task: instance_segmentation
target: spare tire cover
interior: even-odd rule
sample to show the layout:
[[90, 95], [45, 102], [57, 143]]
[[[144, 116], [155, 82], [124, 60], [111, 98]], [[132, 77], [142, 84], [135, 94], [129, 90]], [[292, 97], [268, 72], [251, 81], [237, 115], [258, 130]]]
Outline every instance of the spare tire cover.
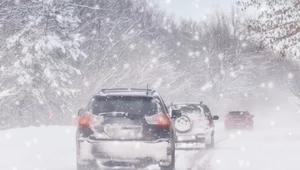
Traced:
[[192, 122], [190, 118], [186, 115], [182, 115], [181, 117], [175, 120], [175, 129], [179, 132], [183, 132], [181, 133], [188, 132], [190, 129], [191, 131], [192, 126]]

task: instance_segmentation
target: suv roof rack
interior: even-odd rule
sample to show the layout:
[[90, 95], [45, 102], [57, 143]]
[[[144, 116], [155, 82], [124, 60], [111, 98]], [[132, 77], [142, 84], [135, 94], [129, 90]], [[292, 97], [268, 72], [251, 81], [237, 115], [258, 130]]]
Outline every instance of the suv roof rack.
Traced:
[[112, 88], [110, 89], [102, 89], [101, 92], [102, 93], [106, 94], [104, 93], [114, 92], [144, 92], [148, 95], [149, 93], [152, 94], [156, 92], [156, 91], [152, 89], [148, 89], [134, 88]]

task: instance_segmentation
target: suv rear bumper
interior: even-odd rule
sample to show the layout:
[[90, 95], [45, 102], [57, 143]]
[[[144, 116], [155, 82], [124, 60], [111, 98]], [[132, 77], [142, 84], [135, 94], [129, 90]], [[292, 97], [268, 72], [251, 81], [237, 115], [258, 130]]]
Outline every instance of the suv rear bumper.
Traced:
[[169, 139], [161, 139], [154, 141], [110, 141], [83, 139], [79, 139], [78, 142], [78, 154], [78, 163], [83, 164], [92, 160], [100, 160], [103, 165], [107, 162], [116, 162], [133, 164], [137, 164], [141, 162], [145, 162], [147, 164], [158, 163], [161, 165], [169, 165], [171, 162], [171, 156], [174, 149]]
[[225, 126], [227, 127], [231, 127], [229, 128], [234, 127], [246, 127], [254, 125], [253, 124], [253, 122], [239, 121], [241, 122], [225, 122]]
[[193, 135], [178, 135], [176, 138], [176, 143], [187, 143], [192, 142], [203, 143], [207, 143], [205, 142], [208, 138], [208, 135], [204, 134], [197, 134]]

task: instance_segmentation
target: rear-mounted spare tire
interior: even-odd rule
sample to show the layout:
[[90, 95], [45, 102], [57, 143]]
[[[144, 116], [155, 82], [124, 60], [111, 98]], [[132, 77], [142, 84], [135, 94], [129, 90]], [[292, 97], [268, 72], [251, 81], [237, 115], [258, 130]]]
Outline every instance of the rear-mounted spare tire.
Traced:
[[182, 115], [181, 117], [175, 120], [175, 127], [176, 131], [183, 133], [190, 131], [192, 128], [192, 122], [190, 118], [186, 115]]

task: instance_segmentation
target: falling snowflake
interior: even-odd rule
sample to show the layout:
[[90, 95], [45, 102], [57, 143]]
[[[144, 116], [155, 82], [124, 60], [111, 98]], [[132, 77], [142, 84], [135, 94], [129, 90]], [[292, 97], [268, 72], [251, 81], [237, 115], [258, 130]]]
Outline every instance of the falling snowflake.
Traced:
[[188, 54], [189, 56], [193, 56], [194, 54], [194, 53], [190, 51]]
[[41, 154], [37, 154], [36, 157], [36, 159], [40, 160], [42, 158]]
[[110, 18], [108, 16], [105, 21], [108, 23], [110, 22]]
[[274, 87], [274, 83], [273, 82], [269, 82], [268, 84], [268, 88], [272, 89]]
[[294, 77], [293, 73], [288, 73], [287, 77], [290, 79], [293, 79]]
[[265, 97], [265, 100], [268, 100], [268, 97]]
[[158, 59], [156, 58], [154, 58], [150, 61], [153, 63], [157, 63], [158, 61]]
[[20, 101], [19, 100], [15, 102], [15, 105], [20, 105]]
[[217, 164], [221, 164], [221, 160], [217, 159], [216, 162]]
[[260, 87], [265, 88], [266, 86], [265, 82], [264, 84], [263, 82], [260, 86]]
[[230, 75], [232, 77], [236, 77], [237, 76], [235, 72], [231, 72]]
[[58, 91], [56, 92], [58, 96], [61, 96], [62, 92], [60, 91]]
[[31, 142], [26, 142], [26, 145], [28, 148], [32, 146]]
[[273, 126], [276, 124], [274, 121], [270, 121], [270, 125]]
[[250, 166], [251, 165], [250, 161], [247, 161], [246, 164], [246, 166]]
[[181, 42], [177, 42], [176, 45], [179, 46], [181, 45]]
[[277, 105], [276, 110], [279, 111], [280, 109], [279, 105], [278, 107]]
[[38, 143], [38, 139], [36, 138], [34, 138], [33, 141], [34, 144], [37, 144]]
[[165, 0], [165, 2], [166, 4], [170, 4], [172, 0]]
[[132, 50], [136, 49], [135, 48], [135, 44], [130, 44], [129, 48]]
[[224, 56], [225, 55], [221, 53], [221, 54], [218, 55], [219, 59], [222, 60], [223, 60]]
[[291, 136], [292, 134], [292, 132], [289, 132], [288, 135]]
[[180, 64], [180, 61], [178, 60], [175, 62], [178, 64]]
[[241, 160], [238, 161], [239, 166], [243, 167], [245, 163], [245, 161]]
[[245, 47], [243, 48], [247, 47], [247, 43], [242, 43], [242, 47]]
[[127, 63], [126, 63], [123, 65], [124, 69], [128, 69], [130, 65]]
[[209, 58], [207, 56], [204, 61], [205, 63], [209, 63]]
[[235, 136], [234, 134], [230, 134], [230, 138], [232, 139], [236, 137]]
[[243, 152], [247, 149], [243, 146], [241, 146], [240, 149], [241, 152]]

